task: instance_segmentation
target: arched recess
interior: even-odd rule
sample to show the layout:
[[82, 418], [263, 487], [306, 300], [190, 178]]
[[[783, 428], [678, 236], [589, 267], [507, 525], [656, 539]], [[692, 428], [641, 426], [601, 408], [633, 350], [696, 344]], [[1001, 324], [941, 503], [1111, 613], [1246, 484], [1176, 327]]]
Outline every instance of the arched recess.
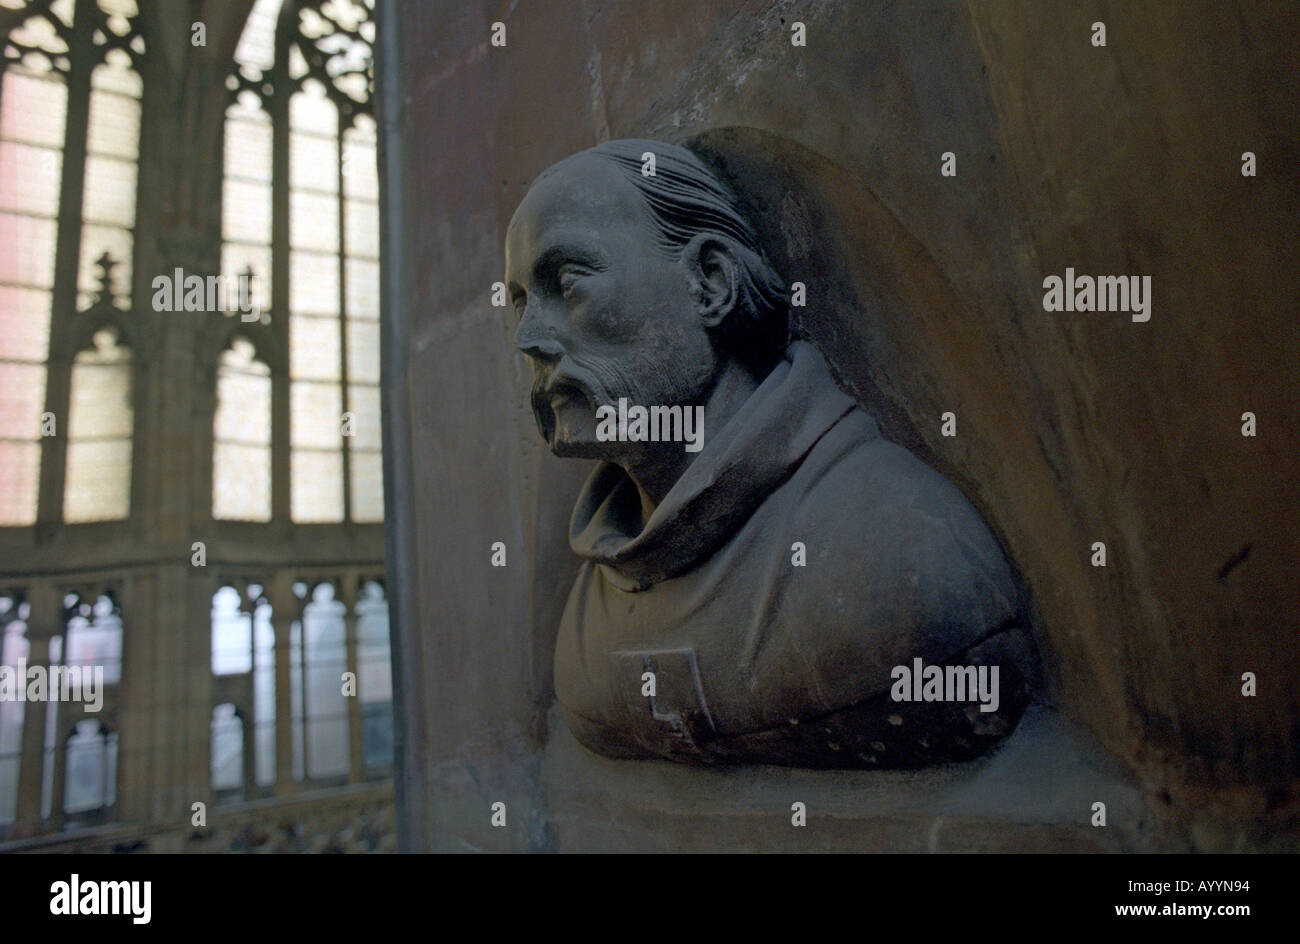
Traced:
[[328, 782], [347, 778], [349, 767], [348, 697], [343, 695], [342, 676], [347, 668], [346, 623], [347, 613], [340, 584], [335, 580], [313, 581], [305, 595], [300, 621], [296, 622], [291, 640], [291, 660], [295, 754], [294, 766], [300, 780]]
[[383, 581], [367, 580], [361, 585], [354, 607], [357, 659], [357, 693], [361, 714], [361, 749], [363, 768], [367, 774], [390, 769], [393, 762], [393, 732], [391, 646], [387, 603]]
[[[276, 775], [276, 733], [275, 652], [271, 605], [260, 582], [249, 579], [221, 579], [211, 599], [211, 630], [210, 641], [214, 707], [229, 702], [237, 712], [241, 722], [242, 779], [238, 796], [244, 799], [274, 786]], [[225, 769], [230, 758], [219, 758], [223, 748], [213, 740], [210, 747], [214, 791], [233, 790], [233, 786], [224, 781], [218, 786], [218, 768]]]
[[65, 825], [102, 822], [109, 819], [116, 803], [117, 755], [117, 733], [103, 722], [93, 718], [81, 718], [67, 731], [60, 745], [64, 755], [63, 792], [61, 806]]
[[[770, 260], [786, 284], [804, 282], [808, 304], [792, 309], [791, 332], [812, 342], [823, 354], [841, 386], [875, 416], [884, 435], [915, 453], [958, 485], [990, 524], [1026, 584], [1035, 636], [1046, 663], [1049, 698], [1058, 678], [1052, 627], [1045, 625], [1038, 601], [1074, 583], [1081, 610], [1093, 605], [1082, 554], [1076, 563], [1059, 564], [1061, 541], [1081, 540], [1050, 461], [1052, 433], [1028, 414], [1018, 375], [1005, 369], [995, 319], [1014, 319], [1014, 313], [985, 311], [963, 299], [930, 253], [864, 182], [819, 154], [778, 135], [753, 127], [714, 128], [683, 142], [727, 181], [756, 229]], [[946, 412], [958, 414], [958, 437], [941, 436], [941, 416]], [[1079, 619], [1094, 619], [1096, 614], [1080, 612]]]
[[249, 724], [244, 711], [231, 702], [224, 702], [213, 707], [210, 722], [210, 784], [214, 797], [218, 802], [248, 799], [248, 789], [252, 778], [251, 771], [254, 762], [253, 725]]

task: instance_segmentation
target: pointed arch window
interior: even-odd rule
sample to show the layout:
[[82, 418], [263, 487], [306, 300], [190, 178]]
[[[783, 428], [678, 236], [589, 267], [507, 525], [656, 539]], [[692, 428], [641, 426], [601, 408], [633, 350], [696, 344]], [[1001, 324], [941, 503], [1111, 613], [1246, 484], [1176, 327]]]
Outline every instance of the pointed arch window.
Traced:
[[226, 121], [222, 268], [228, 278], [251, 270], [264, 312], [274, 301], [282, 323], [272, 325], [288, 348], [288, 430], [289, 515], [303, 523], [380, 522], [383, 516], [379, 390], [378, 298], [378, 204], [376, 131], [371, 114], [373, 25], [370, 0], [256, 0], [236, 50]]
[[[42, 449], [77, 419], [67, 415], [69, 373], [49, 371], [51, 338], [66, 337], [65, 322], [96, 306], [125, 311], [131, 303], [141, 88], [138, 65], [146, 46], [137, 26], [137, 0], [1, 0], [2, 80], [0, 84], [0, 246], [0, 381], [0, 526], [32, 525], [39, 517], [71, 512], [70, 521], [105, 520], [126, 516], [120, 487], [106, 508], [98, 498], [87, 503], [85, 489], [49, 491], [51, 510], [40, 511]], [[83, 467], [59, 448], [45, 457], [72, 473]], [[109, 475], [117, 486], [130, 479], [129, 448], [115, 450], [128, 464]], [[108, 452], [109, 446], [87, 447], [83, 434], [81, 453]], [[84, 121], [68, 123], [70, 115], [84, 115]]]
[[0, 525], [29, 525], [36, 521], [40, 461], [42, 414], [45, 401], [55, 256], [67, 106], [68, 32], [72, 26], [73, 2], [65, 0], [34, 12], [6, 36], [0, 92], [0, 245], [6, 248], [0, 255]]
[[[141, 80], [125, 50], [112, 47], [91, 73], [78, 283], [78, 308], [90, 308], [104, 293], [98, 273], [98, 261], [106, 254], [114, 263], [107, 291], [108, 300], [123, 299], [130, 308], [140, 122]], [[124, 30], [128, 29], [126, 17], [119, 13], [108, 18]]]
[[72, 365], [66, 474], [64, 496], [64, 519], [70, 523], [125, 519], [129, 515], [132, 459], [133, 408], [132, 401], [132, 357], [130, 349], [119, 343], [117, 331], [105, 327], [94, 334], [93, 347], [77, 354]]
[[221, 356], [217, 372], [213, 456], [213, 516], [218, 519], [269, 521], [272, 515], [271, 456], [272, 428], [272, 382], [270, 368], [257, 358], [252, 342], [237, 336]]

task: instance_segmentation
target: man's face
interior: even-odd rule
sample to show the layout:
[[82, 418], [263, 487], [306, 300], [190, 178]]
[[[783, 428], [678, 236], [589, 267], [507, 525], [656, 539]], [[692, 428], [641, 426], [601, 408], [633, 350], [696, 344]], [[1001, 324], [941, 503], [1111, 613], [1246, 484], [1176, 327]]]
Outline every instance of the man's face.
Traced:
[[596, 408], [626, 397], [630, 405], [700, 404], [716, 361], [712, 345], [694, 304], [687, 270], [656, 247], [654, 227], [642, 196], [611, 162], [581, 154], [534, 185], [514, 214], [506, 239], [506, 283], [519, 320], [515, 341], [533, 369], [532, 406], [542, 434], [556, 455], [589, 457], [619, 462], [657, 444], [598, 442]]

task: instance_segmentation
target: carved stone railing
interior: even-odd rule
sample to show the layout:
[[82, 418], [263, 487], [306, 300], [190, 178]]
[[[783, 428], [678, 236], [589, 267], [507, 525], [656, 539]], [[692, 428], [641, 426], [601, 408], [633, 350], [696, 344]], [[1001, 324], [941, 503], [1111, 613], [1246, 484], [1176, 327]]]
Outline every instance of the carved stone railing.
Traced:
[[[102, 637], [77, 660], [87, 669], [106, 668], [95, 706], [82, 699], [22, 702], [21, 721], [13, 701], [0, 704], [0, 843], [102, 828], [124, 831], [189, 829], [198, 802], [209, 816], [227, 809], [255, 809], [326, 788], [369, 783], [391, 784], [391, 762], [368, 763], [363, 748], [363, 697], [341, 697], [338, 716], [306, 711], [305, 694], [311, 657], [301, 636], [296, 661], [291, 658], [290, 635], [295, 621], [301, 626], [312, 589], [328, 583], [341, 606], [344, 645], [336, 666], [357, 678], [363, 657], [358, 644], [358, 596], [369, 583], [385, 583], [382, 562], [300, 566], [234, 565], [186, 560], [97, 570], [0, 578], [0, 633], [10, 682], [25, 682], [35, 668], [49, 679], [68, 667], [69, 621], [83, 618], [104, 638], [120, 613], [120, 649]], [[269, 604], [274, 646], [274, 778], [258, 778], [255, 760], [254, 656], [246, 673], [213, 674], [211, 600], [226, 585], [239, 591], [244, 613]], [[211, 785], [211, 728], [214, 707], [229, 703], [243, 723], [242, 786], [218, 794]], [[70, 737], [90, 740], [104, 766], [98, 805], [82, 802], [67, 809]], [[347, 769], [332, 777], [311, 778], [309, 724], [347, 719]]]

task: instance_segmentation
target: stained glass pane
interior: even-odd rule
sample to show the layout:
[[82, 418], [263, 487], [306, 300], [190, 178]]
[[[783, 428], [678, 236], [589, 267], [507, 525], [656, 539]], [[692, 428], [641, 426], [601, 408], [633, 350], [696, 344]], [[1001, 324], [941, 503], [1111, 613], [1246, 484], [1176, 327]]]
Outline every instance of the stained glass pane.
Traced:
[[[111, 92], [95, 90], [91, 94], [87, 145], [89, 153], [118, 157], [134, 161], [138, 154], [140, 107], [138, 100]], [[94, 71], [97, 76], [107, 73], [107, 67], [101, 66]]]
[[305, 59], [297, 43], [290, 47], [289, 54], [289, 74], [292, 79], [298, 79], [305, 75], [308, 71], [308, 66]]
[[40, 417], [43, 407], [45, 388], [45, 369], [43, 365], [6, 362], [0, 362], [0, 438], [35, 439], [40, 436]]
[[66, 115], [66, 87], [54, 76], [40, 77], [31, 74], [19, 67], [10, 67], [3, 75], [3, 89], [0, 93], [0, 139], [23, 142], [61, 149], [63, 145]]
[[214, 675], [241, 674], [252, 670], [252, 619], [250, 614], [240, 611], [240, 593], [231, 586], [219, 588], [212, 598], [211, 619], [211, 668]]
[[106, 738], [98, 721], [84, 720], [77, 722], [75, 732], [66, 742], [64, 811], [68, 813], [83, 812], [100, 808], [106, 804], [106, 795], [108, 788], [108, 768], [115, 765], [109, 763]]
[[229, 349], [223, 352], [218, 370], [216, 411], [214, 416], [213, 517], [220, 519], [265, 521], [271, 518], [271, 419], [272, 385], [269, 366], [255, 359], [255, 351], [250, 341], [237, 337]]
[[274, 62], [274, 40], [276, 23], [283, 0], [257, 0], [249, 16], [235, 51], [235, 58], [238, 63], [255, 67], [263, 71], [270, 69]]
[[54, 220], [0, 212], [0, 246], [4, 247], [0, 255], [0, 282], [43, 288], [52, 288], [56, 225]]
[[95, 91], [116, 93], [123, 96], [139, 99], [142, 91], [142, 84], [139, 76], [131, 67], [130, 57], [120, 49], [112, 49], [105, 56], [105, 63], [95, 69], [92, 75], [92, 100]]
[[346, 700], [341, 695], [338, 679], [346, 667], [344, 606], [332, 598], [332, 588], [318, 587], [313, 594], [313, 601], [304, 608], [303, 622], [304, 655], [303, 664], [308, 772], [309, 777], [328, 777], [346, 773], [348, 768], [348, 730]]
[[19, 442], [0, 440], [0, 525], [30, 525], [35, 521], [37, 488], [40, 458], [40, 447], [38, 442]]
[[[292, 97], [290, 103], [290, 128], [297, 132], [303, 132], [321, 136], [332, 140], [338, 136], [338, 115], [337, 108], [326, 96], [320, 83], [314, 80], [309, 80], [304, 83], [304, 89]], [[337, 170], [337, 156], [334, 160]]]
[[134, 226], [136, 191], [136, 163], [91, 155], [87, 157], [86, 168], [83, 218], [88, 222], [111, 224], [125, 228]]
[[269, 445], [271, 441], [271, 409], [272, 387], [270, 377], [228, 370], [221, 373], [218, 395], [218, 403], [214, 419], [214, 436], [218, 441], [253, 445]]
[[98, 4], [101, 10], [115, 17], [128, 18], [133, 17], [138, 13], [136, 0], [98, 0]]
[[384, 517], [382, 463], [381, 454], [377, 452], [354, 452], [349, 453], [352, 476], [351, 486], [352, 520], [361, 523], [375, 523], [382, 522]]
[[373, 121], [367, 116], [360, 116], [355, 126], [344, 133], [343, 174], [345, 196], [374, 201], [378, 201], [377, 157]]
[[293, 315], [290, 319], [290, 367], [291, 377], [298, 379], [336, 380], [340, 378], [340, 352], [339, 319], [301, 316]]
[[41, 17], [32, 17], [12, 30], [9, 35], [14, 41], [25, 46], [35, 47], [52, 54], [68, 53], [68, 49], [65, 41], [60, 36], [49, 21]]
[[51, 296], [48, 291], [0, 285], [0, 357], [37, 362], [43, 361], [47, 358]]
[[339, 236], [338, 223], [338, 198], [334, 195], [323, 195], [305, 191], [292, 191], [290, 197], [290, 235], [291, 245], [297, 248], [337, 253]]
[[350, 319], [378, 320], [379, 314], [379, 265], [377, 261], [347, 257], [345, 265], [346, 277], [346, 296], [347, 314]]
[[378, 383], [380, 379], [379, 340], [379, 323], [371, 321], [355, 321], [349, 318], [347, 328], [348, 378], [353, 381], [372, 383]]
[[226, 520], [269, 521], [271, 517], [271, 449], [265, 446], [251, 446], [233, 443], [214, 442], [213, 490], [213, 517]]
[[214, 707], [210, 728], [210, 760], [211, 786], [214, 791], [238, 789], [243, 786], [244, 727], [232, 704], [228, 703]]
[[294, 450], [291, 454], [291, 509], [293, 521], [302, 522], [337, 522], [343, 519], [342, 477], [342, 455], [337, 452], [317, 452]]
[[354, 414], [353, 434], [351, 442], [353, 448], [365, 450], [380, 448], [382, 432], [381, 428], [380, 395], [378, 386], [349, 385], [349, 411]]
[[290, 134], [290, 174], [291, 186], [295, 189], [307, 189], [327, 193], [337, 193], [339, 168], [336, 140], [295, 133]]
[[114, 348], [113, 352], [119, 352], [125, 357], [117, 363], [79, 355], [73, 366], [72, 374], [68, 433], [72, 440], [129, 437], [132, 429], [131, 370], [129, 358], [123, 348]]
[[296, 313], [313, 314], [337, 314], [339, 310], [339, 260], [336, 255], [291, 251], [290, 256], [291, 310]]
[[223, 201], [223, 238], [230, 241], [268, 245], [271, 241], [271, 211], [272, 201], [270, 184], [266, 184], [227, 179], [224, 186]]
[[378, 205], [373, 202], [345, 199], [345, 248], [348, 255], [378, 258], [379, 252], [379, 226]]
[[62, 154], [57, 150], [0, 140], [0, 208], [49, 217], [56, 217], [58, 208]]
[[50, 6], [51, 11], [67, 26], [71, 26], [74, 21], [74, 16], [75, 0], [54, 0]]
[[67, 454], [68, 467], [65, 485], [64, 517], [67, 522], [84, 522], [127, 518], [129, 511], [131, 455], [131, 442], [127, 440], [69, 442]]
[[271, 176], [272, 146], [272, 131], [269, 116], [259, 108], [253, 109], [237, 104], [228, 109], [225, 131], [225, 172], [227, 177], [269, 183]]
[[341, 448], [342, 399], [340, 385], [296, 381], [291, 384], [291, 442], [294, 447], [334, 449]]
[[71, 522], [122, 519], [129, 514], [133, 416], [130, 351], [116, 343], [111, 329], [96, 334], [94, 349], [79, 352], [72, 366], [68, 428], [67, 472], [65, 482], [64, 519]]

